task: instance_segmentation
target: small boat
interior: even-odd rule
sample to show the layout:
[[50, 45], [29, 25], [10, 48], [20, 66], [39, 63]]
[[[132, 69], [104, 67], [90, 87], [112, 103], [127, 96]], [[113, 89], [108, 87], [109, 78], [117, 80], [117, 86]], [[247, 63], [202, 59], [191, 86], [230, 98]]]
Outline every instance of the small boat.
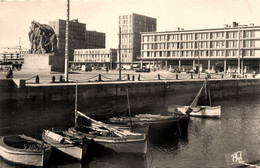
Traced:
[[49, 159], [51, 155], [52, 147], [49, 145], [39, 140], [23, 135], [10, 135], [8, 136], [2, 136], [0, 139], [0, 156], [6, 160], [7, 160], [14, 163], [23, 165], [39, 167], [43, 167], [44, 165]]
[[[213, 118], [220, 118], [221, 116], [221, 106], [199, 106], [192, 108], [192, 112], [188, 115], [196, 117]], [[178, 106], [176, 107], [178, 111], [174, 113], [178, 114], [178, 113], [182, 114], [186, 114], [186, 113], [190, 107], [191, 106]], [[168, 110], [169, 112], [173, 112], [177, 110], [174, 109], [174, 107], [169, 107]]]
[[149, 128], [149, 124], [144, 122], [140, 123], [132, 123], [131, 117], [131, 113], [129, 97], [128, 88], [126, 89], [127, 95], [128, 107], [129, 117], [129, 121], [131, 122], [125, 123], [115, 123], [110, 125], [112, 125], [116, 128], [122, 130], [127, 130], [132, 132], [139, 133], [148, 134]]
[[183, 119], [187, 119], [187, 117], [183, 116], [172, 116], [157, 114], [138, 114], [133, 117], [113, 117], [109, 119], [110, 122], [116, 124], [125, 124], [131, 122], [135, 124], [149, 123], [149, 125], [162, 124], [170, 123], [178, 121]]
[[64, 134], [64, 131], [57, 131], [43, 130], [42, 137], [42, 138], [45, 142], [49, 144], [56, 149], [61, 153], [74, 158], [80, 161], [87, 155], [87, 151], [89, 143], [89, 140], [85, 139], [78, 139], [74, 137], [69, 137]]
[[95, 120], [78, 111], [76, 111], [77, 114], [91, 121], [91, 126], [81, 125], [77, 125], [73, 127], [68, 130], [67, 134], [71, 134], [70, 136], [85, 138], [92, 140], [97, 143], [118, 153], [128, 153], [140, 155], [146, 155], [147, 151], [147, 136], [146, 134], [136, 133], [131, 132], [127, 130], [121, 130], [114, 127], [112, 125], [103, 123]]
[[132, 117], [114, 117], [109, 119], [109, 122], [113, 124], [128, 124], [132, 123], [132, 125], [145, 123], [149, 124], [149, 134], [165, 135], [171, 133], [177, 134], [181, 135], [182, 133], [180, 132], [184, 131], [187, 127], [188, 121], [189, 119], [187, 115], [182, 115], [176, 116], [172, 115], [170, 116], [158, 114], [139, 114]]
[[[177, 114], [182, 114], [197, 117], [216, 118], [220, 118], [221, 116], [221, 106], [212, 106], [211, 101], [210, 88], [208, 83], [207, 78], [206, 79], [196, 96], [190, 106], [180, 106], [172, 105], [168, 107], [168, 112], [171, 112]], [[209, 100], [209, 106], [198, 106], [198, 100], [200, 96], [202, 93], [203, 87], [205, 90], [206, 96]]]

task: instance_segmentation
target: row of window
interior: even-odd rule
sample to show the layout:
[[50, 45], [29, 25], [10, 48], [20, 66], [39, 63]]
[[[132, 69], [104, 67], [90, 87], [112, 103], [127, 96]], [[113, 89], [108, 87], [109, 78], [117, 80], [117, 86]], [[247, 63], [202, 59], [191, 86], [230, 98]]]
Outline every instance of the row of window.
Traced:
[[75, 58], [74, 61], [77, 62], [110, 62], [110, 60], [108, 59], [103, 59], [97, 58], [99, 59], [85, 58]]
[[[238, 51], [236, 50], [229, 50], [223, 51], [225, 50], [219, 50], [211, 51], [205, 50], [207, 51], [169, 51], [165, 52], [161, 51], [151, 52], [142, 52], [142, 58], [153, 57], [199, 57], [197, 56], [204, 57], [213, 57], [217, 56], [224, 57], [237, 57], [238, 55]], [[242, 50], [241, 52], [243, 56], [255, 56], [255, 50]]]
[[[189, 40], [196, 40], [200, 39], [200, 40], [219, 39], [229, 39], [238, 38], [238, 31], [233, 31], [231, 32], [217, 32], [199, 33], [194, 33], [172, 34], [154, 35], [143, 35], [142, 42], [165, 41], [170, 41]], [[242, 31], [241, 29], [240, 33], [240, 37], [242, 38], [246, 38], [255, 37], [255, 31], [249, 30], [251, 31]]]
[[108, 50], [74, 50], [74, 54], [76, 55], [77, 54], [108, 54], [111, 52]]
[[97, 59], [104, 58], [105, 60], [105, 58], [109, 59], [110, 55], [108, 54], [104, 55], [75, 55], [74, 58], [90, 58]]
[[2, 55], [0, 55], [0, 60], [9, 59], [19, 59], [22, 57], [18, 54], [7, 54], [9, 55], [4, 54]]
[[[175, 49], [200, 49], [219, 48], [238, 48], [238, 41], [236, 40], [233, 40], [229, 41], [220, 41], [202, 42], [182, 42], [168, 43], [164, 43], [146, 44], [142, 44], [142, 50], [156, 50]], [[260, 47], [260, 41], [258, 40], [242, 40], [244, 41], [240, 41], [240, 47]]]

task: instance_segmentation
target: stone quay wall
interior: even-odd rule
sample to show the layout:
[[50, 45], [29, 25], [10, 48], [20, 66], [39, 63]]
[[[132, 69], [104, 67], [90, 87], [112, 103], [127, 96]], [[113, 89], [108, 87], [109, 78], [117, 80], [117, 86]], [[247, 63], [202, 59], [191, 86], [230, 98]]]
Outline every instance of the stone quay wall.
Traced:
[[[183, 81], [178, 80], [172, 81], [164, 81], [162, 80], [146, 82], [137, 81], [111, 82], [102, 82], [80, 83], [78, 85], [77, 104], [79, 110], [94, 115], [105, 115], [115, 113], [127, 107], [127, 94], [126, 90], [128, 89], [130, 99], [131, 111], [134, 113], [157, 113], [158, 111], [165, 111], [169, 105], [189, 105], [192, 101], [201, 87], [204, 80], [194, 79]], [[9, 109], [5, 106], [6, 104], [20, 110], [24, 108], [28, 108], [21, 111], [31, 110], [35, 110], [35, 108], [44, 108], [46, 113], [48, 108], [57, 108], [60, 106], [64, 113], [69, 113], [74, 110], [75, 100], [75, 93], [76, 83], [63, 83], [41, 84], [26, 84], [22, 81], [18, 82], [10, 79], [4, 79], [0, 81], [0, 90], [1, 94], [0, 99], [0, 107], [3, 109]], [[260, 86], [260, 79], [242, 79], [237, 78], [233, 79], [209, 79], [212, 100], [214, 106], [214, 100], [259, 94]]]

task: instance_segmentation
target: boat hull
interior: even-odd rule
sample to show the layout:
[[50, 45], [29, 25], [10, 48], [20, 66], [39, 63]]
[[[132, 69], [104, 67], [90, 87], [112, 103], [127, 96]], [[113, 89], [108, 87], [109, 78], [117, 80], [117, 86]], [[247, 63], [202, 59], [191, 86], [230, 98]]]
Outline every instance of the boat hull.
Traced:
[[[196, 117], [215, 118], [221, 118], [221, 106], [202, 106], [200, 107], [202, 108], [197, 111], [193, 111], [188, 115]], [[169, 112], [176, 113], [187, 114], [184, 112], [186, 112], [189, 107], [190, 106], [169, 106], [168, 111]]]
[[79, 136], [84, 137], [90, 140], [94, 140], [97, 143], [118, 153], [130, 153], [139, 155], [145, 155], [147, 152], [147, 135], [145, 134], [141, 134], [137, 136], [129, 135], [131, 136], [117, 137], [101, 136], [88, 134], [77, 130], [74, 128], [70, 128], [69, 131], [70, 133], [75, 134]]
[[56, 139], [53, 139], [49, 134], [48, 130], [44, 130], [43, 135], [42, 133], [42, 138], [45, 142], [49, 144], [61, 153], [65, 155], [69, 156], [76, 159], [80, 161], [87, 155], [87, 151], [89, 143], [89, 141], [87, 140], [83, 140], [79, 143], [70, 143], [62, 142]]
[[50, 146], [40, 151], [36, 151], [11, 147], [6, 144], [5, 141], [6, 139], [4, 138], [11, 138], [11, 136], [2, 136], [0, 140], [0, 156], [6, 160], [17, 164], [25, 165], [38, 167], [42, 167], [49, 159], [51, 155], [52, 148]]

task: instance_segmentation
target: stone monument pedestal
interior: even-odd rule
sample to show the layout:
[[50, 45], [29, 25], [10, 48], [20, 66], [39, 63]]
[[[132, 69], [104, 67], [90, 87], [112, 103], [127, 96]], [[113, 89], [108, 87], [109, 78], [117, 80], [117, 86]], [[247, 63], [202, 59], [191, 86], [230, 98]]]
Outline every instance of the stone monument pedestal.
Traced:
[[65, 58], [61, 56], [57, 56], [53, 54], [55, 53], [47, 53], [43, 54], [29, 54], [24, 56], [24, 63], [22, 67], [22, 71], [35, 72], [42, 72], [51, 73], [49, 72], [54, 71], [63, 72], [64, 70]]

